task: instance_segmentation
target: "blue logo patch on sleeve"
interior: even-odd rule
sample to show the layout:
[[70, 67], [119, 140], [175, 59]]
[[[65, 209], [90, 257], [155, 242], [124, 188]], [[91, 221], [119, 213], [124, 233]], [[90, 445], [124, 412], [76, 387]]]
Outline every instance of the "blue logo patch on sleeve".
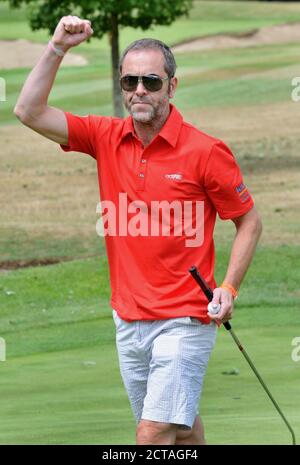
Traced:
[[247, 188], [246, 187], [243, 183], [240, 183], [235, 189], [239, 197], [241, 202], [244, 203], [249, 199], [250, 199], [250, 195]]

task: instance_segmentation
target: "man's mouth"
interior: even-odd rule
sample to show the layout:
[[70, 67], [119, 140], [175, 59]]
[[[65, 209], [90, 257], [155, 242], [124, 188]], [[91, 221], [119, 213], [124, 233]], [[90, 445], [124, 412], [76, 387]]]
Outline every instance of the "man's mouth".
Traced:
[[150, 103], [149, 102], [141, 101], [135, 101], [130, 104], [134, 105], [137, 104], [141, 105], [145, 105], [145, 104], [149, 105]]

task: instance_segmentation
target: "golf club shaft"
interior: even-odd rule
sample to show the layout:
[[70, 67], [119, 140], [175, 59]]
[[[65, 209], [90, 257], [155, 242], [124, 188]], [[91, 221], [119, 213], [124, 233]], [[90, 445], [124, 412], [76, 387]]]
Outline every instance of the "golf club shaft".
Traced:
[[[274, 406], [286, 425], [292, 436], [292, 441], [293, 445], [296, 445], [296, 441], [295, 434], [292, 428], [272, 395], [254, 365], [249, 356], [236, 335], [231, 326], [229, 322], [222, 323], [230, 333], [233, 339], [240, 350], [262, 386], [272, 402]], [[201, 288], [205, 294], [209, 302], [213, 300], [213, 292], [210, 288], [205, 280], [201, 275], [195, 265], [189, 269], [190, 273]]]

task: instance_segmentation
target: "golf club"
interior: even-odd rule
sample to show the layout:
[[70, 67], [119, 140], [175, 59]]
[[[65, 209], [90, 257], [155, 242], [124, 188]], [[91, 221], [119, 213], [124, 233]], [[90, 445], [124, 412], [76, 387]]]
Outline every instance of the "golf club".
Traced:
[[[292, 444], [296, 446], [296, 441], [295, 434], [292, 428], [283, 413], [259, 374], [249, 356], [242, 345], [232, 328], [230, 323], [228, 322], [223, 323], [224, 327], [229, 331], [233, 339], [242, 353], [258, 379], [267, 394], [292, 435]], [[196, 266], [192, 266], [189, 271], [206, 296], [209, 302], [211, 302], [213, 298], [213, 292], [199, 272]], [[214, 310], [220, 309], [220, 306], [211, 309]], [[210, 313], [217, 313], [217, 311], [214, 311]]]

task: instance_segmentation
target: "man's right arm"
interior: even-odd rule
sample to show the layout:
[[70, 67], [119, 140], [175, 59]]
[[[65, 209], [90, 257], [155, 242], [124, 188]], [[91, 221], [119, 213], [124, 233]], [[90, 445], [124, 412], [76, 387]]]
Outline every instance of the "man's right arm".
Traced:
[[68, 141], [68, 130], [66, 118], [63, 110], [48, 106], [48, 98], [56, 76], [57, 71], [63, 58], [55, 53], [54, 47], [66, 53], [71, 47], [75, 46], [89, 38], [93, 34], [90, 21], [81, 19], [74, 16], [68, 16], [61, 19], [55, 31], [51, 42], [53, 46], [48, 46], [38, 62], [29, 75], [22, 89], [14, 110], [15, 115], [19, 118], [22, 123], [42, 135], [62, 145], [67, 145]]

